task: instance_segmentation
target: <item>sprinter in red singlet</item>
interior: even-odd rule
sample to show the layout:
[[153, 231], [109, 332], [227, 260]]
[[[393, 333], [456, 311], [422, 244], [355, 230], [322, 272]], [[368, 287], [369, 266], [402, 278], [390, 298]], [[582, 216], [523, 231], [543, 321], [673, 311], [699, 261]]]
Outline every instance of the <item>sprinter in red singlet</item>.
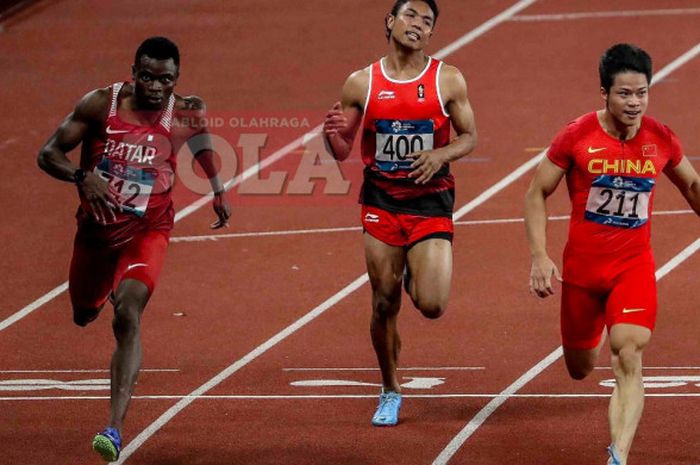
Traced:
[[[76, 184], [80, 200], [77, 216], [78, 225], [69, 277], [69, 288], [75, 324], [84, 326], [96, 319], [108, 299], [114, 304], [113, 331], [117, 342], [111, 365], [111, 415], [107, 428], [93, 438], [93, 448], [107, 461], [117, 461], [121, 447], [121, 429], [141, 363], [140, 318], [160, 275], [174, 219], [171, 191], [174, 180], [176, 151], [186, 140], [209, 178], [214, 192], [214, 209], [218, 218], [212, 227], [219, 228], [228, 225], [230, 210], [212, 160], [213, 154], [208, 136], [199, 124], [178, 124], [179, 120], [200, 122], [206, 109], [199, 97], [181, 97], [173, 93], [179, 74], [179, 52], [175, 44], [163, 37], [153, 37], [144, 41], [137, 50], [133, 67], [133, 82], [120, 82], [86, 94], [41, 150], [38, 160], [40, 167], [53, 177]], [[82, 143], [79, 167], [65, 155]]]
[[566, 126], [554, 140], [539, 167], [527, 194], [525, 216], [532, 257], [530, 288], [533, 294], [543, 297], [553, 294], [551, 278], [560, 274], [546, 251], [546, 199], [566, 175], [572, 209], [568, 241], [564, 252], [561, 309], [561, 330], [566, 364], [572, 379], [584, 379], [593, 369], [604, 340], [603, 330], [607, 325], [616, 384], [610, 401], [609, 419], [612, 444], [608, 447], [610, 465], [626, 465], [629, 452], [643, 409], [642, 352], [650, 340], [656, 322], [657, 304], [655, 266], [650, 243], [652, 205], [657, 180], [663, 172], [673, 181], [695, 211], [700, 215], [700, 177], [683, 153], [679, 140], [668, 127], [645, 115], [652, 72], [651, 59], [645, 51], [628, 44], [618, 44], [607, 50], [601, 59], [599, 69], [604, 109], [583, 115]]
[[[473, 112], [467, 97], [467, 86], [459, 70], [425, 54], [424, 50], [433, 32], [439, 13], [434, 0], [397, 0], [386, 18], [386, 32], [389, 44], [388, 54], [373, 64], [350, 75], [343, 88], [342, 99], [328, 112], [324, 126], [324, 135], [335, 158], [342, 161], [350, 154], [356, 134], [362, 128], [362, 159], [365, 165], [363, 186], [360, 198], [366, 260], [372, 288], [372, 314], [370, 332], [382, 375], [383, 389], [372, 422], [375, 426], [393, 426], [397, 424], [401, 400], [401, 388], [396, 372], [401, 343], [397, 329], [397, 317], [400, 309], [402, 275], [404, 285], [414, 304], [426, 318], [439, 318], [446, 309], [451, 284], [454, 186], [449, 164], [471, 152], [476, 144], [476, 131]], [[455, 128], [456, 138], [450, 140], [451, 126]]]

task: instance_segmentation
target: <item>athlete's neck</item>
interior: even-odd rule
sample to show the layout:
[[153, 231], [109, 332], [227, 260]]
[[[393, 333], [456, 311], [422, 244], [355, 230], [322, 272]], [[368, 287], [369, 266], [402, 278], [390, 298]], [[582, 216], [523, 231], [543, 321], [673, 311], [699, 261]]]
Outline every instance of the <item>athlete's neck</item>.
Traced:
[[157, 109], [147, 108], [143, 105], [140, 105], [135, 95], [133, 94], [123, 98], [119, 107], [120, 113], [120, 117], [130, 123], [137, 125], [146, 126], [155, 124], [161, 115], [163, 109]]
[[616, 118], [606, 109], [597, 111], [598, 119], [603, 130], [611, 136], [621, 141], [627, 141], [635, 137], [639, 130], [641, 125], [641, 119], [639, 124], [630, 126], [622, 123]]
[[392, 79], [403, 80], [413, 79], [419, 75], [424, 70], [429, 59], [422, 50], [408, 50], [402, 47], [394, 45], [383, 60], [384, 70]]

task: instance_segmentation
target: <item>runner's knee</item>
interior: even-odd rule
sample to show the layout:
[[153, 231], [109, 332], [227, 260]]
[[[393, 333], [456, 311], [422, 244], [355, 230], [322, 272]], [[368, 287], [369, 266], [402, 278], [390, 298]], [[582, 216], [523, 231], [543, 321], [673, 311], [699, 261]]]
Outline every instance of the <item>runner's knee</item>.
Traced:
[[438, 300], [432, 300], [422, 301], [419, 299], [414, 300], [414, 304], [419, 311], [423, 314], [423, 316], [429, 319], [436, 319], [440, 317], [445, 313], [447, 305], [446, 302], [442, 302]]
[[594, 368], [593, 364], [580, 364], [567, 363], [567, 369], [569, 374], [572, 379], [577, 380], [582, 380], [588, 376], [592, 372]]
[[115, 307], [115, 312], [113, 322], [113, 328], [116, 336], [133, 334], [139, 330], [142, 306], [134, 302], [117, 300]]
[[581, 380], [585, 378], [594, 370], [595, 366], [596, 356], [592, 354], [577, 351], [570, 353], [565, 352], [565, 362], [567, 370], [571, 378], [575, 380]]
[[637, 373], [641, 373], [642, 363], [642, 349], [635, 344], [631, 342], [618, 349], [613, 348], [612, 362], [611, 364], [615, 374], [625, 375], [629, 376]]
[[73, 320], [75, 324], [79, 326], [84, 327], [95, 320], [99, 316], [102, 306], [94, 308], [82, 307], [73, 307]]
[[399, 312], [401, 295], [400, 289], [388, 292], [375, 291], [373, 294], [373, 316], [381, 318], [387, 318], [395, 316]]

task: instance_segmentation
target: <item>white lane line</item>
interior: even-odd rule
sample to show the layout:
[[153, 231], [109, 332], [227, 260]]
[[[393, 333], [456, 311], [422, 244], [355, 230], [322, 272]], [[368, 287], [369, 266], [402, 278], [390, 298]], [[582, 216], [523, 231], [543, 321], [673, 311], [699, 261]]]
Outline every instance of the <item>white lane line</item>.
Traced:
[[[563, 348], [560, 346], [539, 362], [509, 386], [497, 397], [492, 400], [475, 415], [469, 422], [450, 442], [433, 462], [433, 465], [444, 465], [448, 462], [475, 431], [502, 405], [507, 401], [509, 397], [512, 397], [523, 387], [563, 355]], [[697, 239], [655, 272], [657, 281], [661, 279], [678, 266], [695, 252], [700, 246], [700, 239]]]
[[597, 12], [581, 12], [553, 14], [518, 15], [511, 18], [510, 21], [519, 22], [558, 21], [587, 19], [604, 18], [629, 17], [662, 16], [684, 15], [682, 16], [700, 14], [700, 8], [680, 8], [676, 9], [662, 9], [640, 10], [601, 11]]
[[[468, 424], [454, 437], [433, 462], [433, 465], [445, 465], [459, 449], [489, 416], [504, 403], [508, 397], [500, 397], [491, 401], [472, 418]], [[524, 385], [560, 357], [563, 353], [562, 347], [561, 345], [502, 392], [515, 394], [521, 384]], [[674, 71], [695, 57], [700, 51], [700, 42], [692, 48], [665, 66], [653, 76], [651, 86], [655, 85], [662, 81]], [[662, 268], [656, 272], [656, 280], [661, 279], [671, 268], [666, 271]], [[539, 159], [545, 151], [533, 158]], [[679, 260], [673, 267], [677, 266], [683, 260]], [[517, 387], [514, 392], [512, 387]]]
[[[643, 369], [644, 371], [651, 370], [700, 370], [700, 367], [696, 366], [644, 366]], [[594, 370], [612, 370], [612, 368], [608, 366], [604, 367], [595, 367]]]
[[684, 261], [696, 252], [700, 247], [700, 238], [697, 239], [663, 266], [657, 270], [656, 275], [657, 281], [661, 279], [670, 272], [678, 266]]
[[437, 52], [432, 56], [441, 60], [445, 58], [474, 40], [500, 24], [507, 21], [521, 11], [533, 4], [537, 0], [520, 0], [512, 6], [461, 37]]
[[[311, 130], [275, 152], [224, 184], [225, 189], [229, 190], [258, 173], [268, 166], [289, 154], [295, 148], [301, 145], [304, 141], [319, 135], [322, 125], [319, 125]], [[0, 332], [28, 315], [53, 299], [68, 289], [68, 280], [38, 299], [23, 308], [11, 316], [0, 322]], [[214, 194], [210, 193], [195, 201], [175, 214], [175, 222], [178, 222], [198, 210], [211, 201]]]
[[[258, 237], [281, 236], [336, 233], [351, 232], [357, 232], [363, 229], [359, 226], [353, 226], [349, 227], [325, 228], [269, 231], [235, 233], [171, 237], [171, 242], [198, 242], [215, 241], [227, 239]], [[455, 221], [453, 225], [458, 226], [492, 225], [497, 224], [523, 223], [525, 218], [505, 218], [501, 219]], [[653, 212], [653, 216], [663, 216], [678, 215], [695, 214], [694, 210], [674, 210]], [[571, 217], [563, 214], [563, 216], [549, 216], [548, 221], [562, 221], [567, 220]]]
[[[485, 370], [485, 367], [475, 366], [471, 366], [467, 367], [400, 367], [396, 370], [403, 371], [468, 371]], [[379, 371], [379, 368], [374, 367], [346, 368], [318, 367], [316, 368], [283, 368], [282, 371], [290, 371], [294, 372], [299, 371], [374, 371]]]
[[[149, 395], [133, 396], [131, 400], [179, 400], [183, 399], [202, 400], [295, 400], [318, 399], [376, 399], [377, 393], [367, 394], [289, 395], [207, 395], [197, 396], [175, 395]], [[566, 393], [558, 394], [550, 393], [516, 394], [507, 395], [501, 394], [452, 393], [454, 394], [402, 394], [403, 398], [426, 399], [443, 399], [466, 398], [487, 399], [538, 398], [551, 399], [566, 398], [610, 398], [610, 393]], [[0, 397], [0, 401], [75, 401], [110, 400], [109, 396], [9, 396]], [[644, 398], [686, 397], [691, 398], [700, 397], [700, 393], [647, 393]]]
[[[233, 364], [191, 393], [192, 398], [181, 400], [169, 409], [132, 440], [122, 451], [118, 464], [124, 463], [141, 445], [179, 412], [190, 404], [198, 395], [202, 395], [209, 390], [222, 382], [227, 378], [278, 343], [323, 313], [338, 302], [356, 290], [368, 281], [368, 274], [364, 273], [343, 289], [314, 309]], [[444, 58], [507, 19], [536, 0], [521, 0], [512, 7], [478, 27], [479, 33], [472, 31], [446, 47], [433, 56], [437, 58]], [[479, 202], [473, 201], [455, 215], [456, 220], [491, 197], [482, 195], [478, 198]], [[518, 178], [511, 173], [507, 178], [509, 182], [505, 183], [501, 182], [504, 187]], [[500, 189], [492, 192], [494, 196]], [[540, 154], [535, 158], [540, 158]]]
[[[62, 370], [0, 370], [0, 374], [38, 374], [45, 373], [49, 374], [60, 373], [109, 373], [110, 369], [64, 369]], [[181, 369], [157, 368], [142, 368], [139, 372], [179, 372]]]
[[[149, 438], [178, 413], [192, 403], [197, 396], [202, 395], [222, 382], [227, 378], [278, 343], [323, 313], [329, 308], [356, 290], [368, 281], [368, 276], [366, 272], [336, 294], [320, 305], [239, 360], [191, 393], [192, 398], [180, 400], [146, 428], [124, 448], [118, 464], [122, 464]], [[543, 150], [508, 175], [496, 184], [457, 211], [453, 216], [454, 220], [458, 220], [514, 182], [537, 164], [547, 151]], [[667, 69], [675, 70], [695, 55], [687, 52], [683, 56], [685, 61], [677, 59], [659, 72], [656, 83], [671, 73]], [[525, 3], [529, 4], [532, 2], [518, 2], [518, 4]], [[700, 50], [700, 44], [694, 48]], [[508, 18], [502, 16], [503, 21]]]
[[[258, 347], [241, 359], [231, 365], [191, 393], [189, 397], [184, 398], [177, 403], [163, 414], [130, 442], [123, 450], [118, 464], [122, 464], [149, 438], [178, 413], [200, 396], [216, 386], [233, 374], [277, 344], [307, 324], [369, 281], [368, 275], [365, 273], [317, 307]], [[545, 152], [541, 152], [501, 180], [482, 194], [455, 213], [454, 218], [458, 219], [485, 202], [515, 181], [527, 171], [523, 166], [533, 168]]]
[[433, 462], [433, 465], [440, 464], [446, 464], [462, 445], [488, 418], [497, 409], [510, 397], [514, 396], [517, 392], [520, 389], [563, 355], [562, 347], [560, 346], [530, 369], [493, 399], [474, 416], [470, 421], [450, 442]]
[[[168, 410], [131, 441], [123, 450], [118, 464], [122, 464], [149, 438], [178, 413], [199, 397], [222, 382], [233, 374], [277, 344], [307, 324], [363, 285], [368, 282], [368, 274], [364, 273], [347, 286], [314, 309], [242, 358], [231, 365], [191, 393], [189, 397], [184, 398]], [[488, 200], [528, 171], [523, 170], [521, 166], [486, 191], [488, 195], [482, 194], [459, 210], [455, 215], [455, 220], [465, 215]], [[543, 154], [543, 152], [526, 162], [524, 166], [534, 167], [532, 160], [538, 161]]]
[[66, 281], [41, 297], [4, 320], [0, 322], [0, 332], [23, 318], [64, 292], [68, 289], [68, 282]]

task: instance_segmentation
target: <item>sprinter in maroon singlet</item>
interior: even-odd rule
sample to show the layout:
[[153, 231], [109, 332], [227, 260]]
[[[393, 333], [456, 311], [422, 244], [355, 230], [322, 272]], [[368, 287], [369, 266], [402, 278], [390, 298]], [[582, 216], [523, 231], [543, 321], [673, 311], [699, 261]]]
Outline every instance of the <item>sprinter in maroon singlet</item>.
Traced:
[[[230, 210], [212, 160], [213, 153], [206, 133], [200, 128], [176, 124], [179, 119], [197, 121], [205, 115], [204, 103], [197, 97], [181, 97], [173, 93], [179, 73], [179, 52], [175, 44], [163, 37], [153, 37], [143, 42], [136, 53], [133, 68], [133, 83], [120, 82], [86, 94], [41, 150], [38, 161], [41, 168], [55, 178], [76, 184], [80, 200], [77, 216], [78, 227], [70, 270], [69, 288], [75, 324], [84, 326], [96, 319], [110, 296], [114, 306], [113, 329], [117, 344], [111, 362], [111, 416], [107, 428], [93, 438], [93, 448], [107, 461], [117, 461], [121, 447], [121, 429], [141, 363], [140, 319], [159, 277], [174, 220], [174, 213], [171, 196], [178, 145], [195, 136], [199, 146], [190, 148], [209, 178], [214, 192], [214, 209], [218, 218], [213, 228], [228, 225]], [[79, 167], [75, 165], [65, 154], [83, 143]]]
[[[328, 113], [324, 127], [326, 140], [335, 158], [342, 161], [350, 154], [356, 134], [362, 128], [362, 157], [365, 167], [361, 198], [366, 260], [373, 292], [372, 305], [371, 336], [382, 374], [383, 390], [372, 423], [377, 426], [396, 426], [401, 403], [400, 386], [396, 373], [400, 344], [396, 323], [401, 301], [401, 280], [405, 268], [404, 284], [414, 304], [425, 317], [433, 319], [441, 316], [446, 308], [451, 284], [454, 188], [454, 181], [448, 164], [472, 152], [476, 144], [476, 128], [464, 78], [458, 70], [424, 54], [438, 16], [438, 8], [434, 0], [398, 0], [386, 18], [386, 29], [389, 46], [388, 54], [375, 63], [350, 75], [343, 88], [342, 99]], [[450, 125], [455, 129], [456, 138], [450, 141]]]

